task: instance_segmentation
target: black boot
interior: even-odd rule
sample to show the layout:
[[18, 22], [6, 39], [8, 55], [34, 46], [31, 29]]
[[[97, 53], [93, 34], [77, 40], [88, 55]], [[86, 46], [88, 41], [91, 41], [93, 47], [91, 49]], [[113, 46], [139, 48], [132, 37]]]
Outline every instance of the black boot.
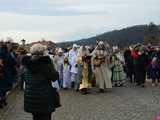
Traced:
[[141, 84], [141, 87], [144, 88], [145, 88], [145, 84]]
[[75, 82], [72, 82], [71, 84], [71, 88], [74, 88], [75, 84]]
[[3, 103], [1, 99], [0, 102], [0, 109], [3, 109]]
[[82, 89], [81, 88], [81, 92], [83, 95], [88, 94], [88, 92], [86, 88]]
[[8, 104], [6, 101], [6, 98], [3, 98], [2, 100], [2, 104], [5, 106], [9, 105]]
[[76, 92], [79, 92], [79, 89], [76, 89]]
[[99, 91], [100, 93], [104, 93], [104, 89], [99, 89]]

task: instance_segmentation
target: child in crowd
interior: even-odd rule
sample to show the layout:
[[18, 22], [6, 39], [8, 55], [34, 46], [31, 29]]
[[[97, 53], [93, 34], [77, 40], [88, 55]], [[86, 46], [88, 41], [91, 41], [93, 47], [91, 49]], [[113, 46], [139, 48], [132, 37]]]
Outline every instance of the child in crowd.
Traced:
[[125, 75], [123, 64], [121, 60], [115, 55], [111, 57], [113, 58], [111, 60], [112, 66], [112, 78], [113, 86], [118, 87], [123, 86], [125, 82], [126, 78], [126, 73]]
[[69, 63], [68, 57], [66, 57], [64, 58], [63, 69], [63, 87], [64, 89], [71, 88], [71, 74], [70, 69], [71, 71], [71, 65]]

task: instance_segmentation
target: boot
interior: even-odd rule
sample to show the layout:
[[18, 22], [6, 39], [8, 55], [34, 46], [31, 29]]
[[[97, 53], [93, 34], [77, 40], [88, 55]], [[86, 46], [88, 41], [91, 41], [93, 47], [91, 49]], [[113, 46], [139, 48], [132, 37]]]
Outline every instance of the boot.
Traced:
[[88, 92], [86, 88], [82, 89], [80, 91], [83, 95], [88, 94]]
[[99, 91], [100, 93], [104, 93], [104, 89], [99, 89]]
[[3, 98], [2, 100], [2, 104], [5, 106], [9, 105], [8, 104], [6, 101], [6, 98]]
[[0, 109], [3, 109], [3, 103], [1, 99], [0, 102]]
[[71, 84], [71, 88], [74, 88], [75, 84], [75, 82], [72, 82]]

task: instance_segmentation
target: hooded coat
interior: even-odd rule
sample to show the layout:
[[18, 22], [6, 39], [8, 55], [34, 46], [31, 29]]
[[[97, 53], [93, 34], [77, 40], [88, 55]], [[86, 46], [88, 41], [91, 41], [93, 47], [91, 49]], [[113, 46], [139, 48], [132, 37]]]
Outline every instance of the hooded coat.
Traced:
[[22, 63], [25, 67], [26, 69], [24, 73], [25, 88], [24, 95], [24, 109], [26, 112], [33, 113], [51, 113], [55, 111], [55, 107], [54, 103], [53, 94], [51, 90], [51, 81], [56, 81], [58, 76], [56, 71], [55, 70], [50, 58], [42, 56], [43, 57], [34, 57], [36, 58], [30, 57], [24, 57], [22, 61]]
[[11, 55], [10, 53], [4, 50], [0, 49], [0, 58], [3, 62], [3, 70], [1, 72], [3, 73], [3, 77], [1, 78], [0, 79], [0, 91], [4, 91], [6, 92], [10, 90], [11, 88], [12, 90], [12, 85], [14, 80], [13, 79], [14, 75], [13, 77], [13, 71], [15, 64], [16, 66], [16, 62], [15, 60]]

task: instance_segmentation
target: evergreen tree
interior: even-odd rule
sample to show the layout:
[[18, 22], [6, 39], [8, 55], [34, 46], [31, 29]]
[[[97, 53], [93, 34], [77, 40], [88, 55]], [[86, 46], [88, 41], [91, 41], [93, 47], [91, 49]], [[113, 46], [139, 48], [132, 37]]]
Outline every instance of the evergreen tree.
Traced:
[[160, 44], [160, 30], [158, 26], [151, 22], [146, 28], [144, 39], [145, 44], [158, 45]]

